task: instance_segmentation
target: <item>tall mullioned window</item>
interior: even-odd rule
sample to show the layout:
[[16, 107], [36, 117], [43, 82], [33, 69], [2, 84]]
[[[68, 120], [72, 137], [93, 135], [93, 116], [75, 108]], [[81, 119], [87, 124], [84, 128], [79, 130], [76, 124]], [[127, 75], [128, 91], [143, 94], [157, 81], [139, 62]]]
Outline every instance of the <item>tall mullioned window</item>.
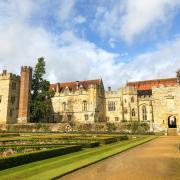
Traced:
[[135, 112], [134, 107], [131, 112], [132, 117], [135, 117]]
[[142, 108], [142, 117], [143, 121], [147, 120], [147, 111], [146, 106], [143, 105]]
[[134, 97], [132, 95], [131, 99], [131, 103], [134, 103]]
[[83, 111], [87, 111], [87, 101], [83, 101], [82, 104], [82, 109]]
[[16, 90], [16, 83], [14, 82], [12, 82], [12, 89], [15, 90]]
[[109, 101], [108, 104], [108, 111], [115, 111], [116, 110], [116, 106], [114, 101]]

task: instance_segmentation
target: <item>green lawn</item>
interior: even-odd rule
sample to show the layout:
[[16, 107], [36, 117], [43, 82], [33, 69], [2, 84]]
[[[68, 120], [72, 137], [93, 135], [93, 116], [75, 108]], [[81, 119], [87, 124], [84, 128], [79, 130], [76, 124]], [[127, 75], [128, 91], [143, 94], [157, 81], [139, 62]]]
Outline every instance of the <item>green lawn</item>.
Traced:
[[80, 168], [101, 160], [118, 153], [148, 141], [156, 137], [152, 136], [147, 136], [145, 137], [140, 137], [136, 139], [131, 138], [131, 139], [123, 141], [120, 141], [112, 144], [104, 145], [101, 146], [96, 148], [85, 149], [81, 151], [61, 156], [44, 160], [24, 165], [0, 171], [0, 178], [1, 180], [6, 179], [18, 180], [23, 179], [33, 179], [43, 180], [50, 179], [61, 176], [67, 173]]

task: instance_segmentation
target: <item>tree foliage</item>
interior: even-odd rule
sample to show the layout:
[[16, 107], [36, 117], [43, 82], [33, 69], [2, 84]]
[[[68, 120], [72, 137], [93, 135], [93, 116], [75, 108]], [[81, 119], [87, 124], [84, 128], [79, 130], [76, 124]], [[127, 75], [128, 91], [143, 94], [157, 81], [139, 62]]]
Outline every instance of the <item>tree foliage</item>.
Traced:
[[50, 82], [43, 78], [45, 77], [43, 77], [45, 74], [45, 61], [43, 57], [39, 58], [38, 57], [38, 61], [33, 72], [32, 82], [31, 101], [30, 112], [31, 110], [31, 122], [42, 122], [46, 121], [48, 116], [51, 111], [51, 102], [50, 100], [52, 96], [53, 98], [54, 93], [53, 91], [49, 89], [50, 85]]

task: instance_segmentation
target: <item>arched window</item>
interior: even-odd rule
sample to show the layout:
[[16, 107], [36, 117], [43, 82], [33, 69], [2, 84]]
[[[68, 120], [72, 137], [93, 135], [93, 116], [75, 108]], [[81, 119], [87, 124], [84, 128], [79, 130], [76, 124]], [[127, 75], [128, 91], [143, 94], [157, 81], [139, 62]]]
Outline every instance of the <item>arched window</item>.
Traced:
[[64, 103], [63, 101], [62, 106], [63, 111], [66, 111], [67, 107], [67, 105], [65, 101]]
[[134, 97], [132, 95], [131, 99], [131, 103], [134, 103]]
[[146, 120], [147, 120], [147, 111], [146, 106], [143, 105], [142, 108], [142, 117], [143, 121]]
[[134, 108], [133, 108], [131, 112], [132, 117], [135, 117], [135, 113], [136, 115]]
[[82, 104], [82, 109], [83, 111], [87, 111], [87, 101], [83, 101]]

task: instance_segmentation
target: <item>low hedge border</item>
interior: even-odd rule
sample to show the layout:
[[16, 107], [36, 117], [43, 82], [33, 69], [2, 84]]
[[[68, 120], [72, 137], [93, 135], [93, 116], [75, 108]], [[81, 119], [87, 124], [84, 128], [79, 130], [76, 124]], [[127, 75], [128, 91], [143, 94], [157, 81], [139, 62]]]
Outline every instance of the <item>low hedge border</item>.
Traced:
[[38, 151], [34, 152], [32, 152], [24, 154], [20, 154], [7, 157], [1, 158], [0, 159], [0, 170], [1, 170], [17, 166], [33, 162], [41, 160], [50, 158], [67, 154], [74, 152], [80, 151], [82, 147], [77, 145], [75, 146], [71, 146], [58, 148]]
[[96, 142], [84, 143], [65, 143], [49, 144], [27, 144], [15, 145], [17, 144], [6, 145], [0, 146], [0, 152], [1, 150], [1, 149], [14, 148], [29, 148], [31, 147], [34, 148], [32, 147], [37, 148], [55, 148], [60, 146], [62, 146], [60, 147], [65, 146], [79, 145], [83, 148], [91, 148], [96, 147], [100, 145], [100, 142], [94, 141]]
[[98, 147], [100, 144], [100, 142], [93, 142], [89, 143], [83, 143], [80, 145], [84, 148], [91, 148]]

